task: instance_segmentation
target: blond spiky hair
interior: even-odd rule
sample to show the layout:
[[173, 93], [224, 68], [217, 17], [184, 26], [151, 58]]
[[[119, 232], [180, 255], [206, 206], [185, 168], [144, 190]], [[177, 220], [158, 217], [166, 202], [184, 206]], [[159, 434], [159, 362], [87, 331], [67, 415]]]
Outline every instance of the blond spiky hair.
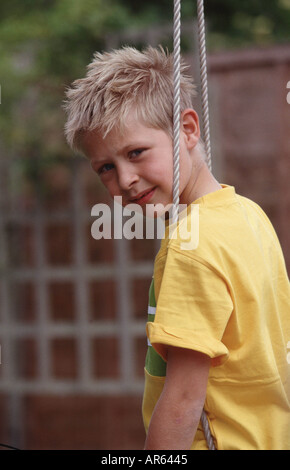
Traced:
[[[67, 121], [65, 127], [65, 134], [68, 144], [75, 150], [82, 151], [81, 138], [87, 131], [99, 130], [105, 137], [116, 125], [120, 130], [124, 129], [127, 118], [132, 115], [150, 127], [161, 129], [172, 135], [173, 106], [173, 55], [165, 51], [161, 46], [158, 48], [148, 47], [141, 52], [131, 47], [125, 47], [111, 52], [95, 53], [93, 61], [89, 64], [86, 78], [75, 80], [66, 93], [67, 99], [64, 104], [67, 115]], [[193, 107], [192, 101], [195, 94], [195, 87], [191, 77], [184, 73], [188, 67], [182, 62], [181, 69], [180, 97], [181, 103], [181, 113], [184, 109]]]

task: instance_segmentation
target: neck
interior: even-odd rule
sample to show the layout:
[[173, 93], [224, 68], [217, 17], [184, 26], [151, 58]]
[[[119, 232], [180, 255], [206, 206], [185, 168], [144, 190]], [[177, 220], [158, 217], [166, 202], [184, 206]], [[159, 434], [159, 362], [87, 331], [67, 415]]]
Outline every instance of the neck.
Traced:
[[208, 167], [205, 161], [203, 159], [199, 161], [194, 169], [192, 181], [191, 185], [187, 189], [185, 193], [181, 195], [180, 199], [180, 203], [186, 204], [188, 205], [192, 203], [197, 199], [210, 193], [222, 189], [221, 185], [218, 182], [214, 177]]

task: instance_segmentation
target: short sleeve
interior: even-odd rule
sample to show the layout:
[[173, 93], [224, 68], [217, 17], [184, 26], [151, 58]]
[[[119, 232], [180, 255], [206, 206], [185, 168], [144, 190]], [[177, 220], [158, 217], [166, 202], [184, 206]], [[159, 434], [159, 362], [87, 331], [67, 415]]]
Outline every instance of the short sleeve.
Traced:
[[212, 359], [212, 365], [217, 366], [221, 364], [227, 359], [229, 352], [222, 340], [226, 326], [233, 310], [233, 303], [225, 280], [216, 272], [208, 266], [197, 260], [170, 247], [168, 251], [157, 299], [156, 313], [154, 322], [148, 322], [146, 328], [150, 342], [159, 355], [166, 360], [167, 352], [167, 346], [174, 346], [198, 351], [207, 355]]

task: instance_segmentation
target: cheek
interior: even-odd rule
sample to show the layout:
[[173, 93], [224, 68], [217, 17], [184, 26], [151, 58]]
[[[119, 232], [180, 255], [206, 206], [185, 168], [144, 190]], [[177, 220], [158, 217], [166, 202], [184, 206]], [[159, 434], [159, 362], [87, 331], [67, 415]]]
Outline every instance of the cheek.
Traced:
[[171, 188], [173, 181], [173, 174], [172, 159], [171, 161], [167, 158], [165, 158], [160, 155], [155, 160], [149, 167], [147, 174], [147, 176], [151, 179], [152, 183], [157, 183], [155, 184], [159, 186], [165, 188]]
[[103, 186], [104, 186], [111, 197], [112, 198], [114, 198], [114, 196], [120, 196], [120, 190], [118, 186], [114, 180], [109, 180], [105, 181], [102, 181]]

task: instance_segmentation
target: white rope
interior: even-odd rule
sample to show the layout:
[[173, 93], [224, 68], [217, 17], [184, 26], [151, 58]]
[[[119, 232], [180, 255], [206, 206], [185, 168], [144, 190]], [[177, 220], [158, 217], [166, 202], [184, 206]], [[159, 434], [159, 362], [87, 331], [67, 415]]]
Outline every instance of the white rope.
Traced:
[[211, 155], [210, 132], [209, 117], [208, 94], [207, 68], [206, 57], [206, 48], [205, 25], [204, 4], [204, 0], [197, 0], [198, 31], [199, 45], [200, 70], [201, 84], [201, 99], [202, 107], [203, 129], [205, 147], [206, 155], [206, 161], [209, 169], [212, 170]]
[[[180, 146], [179, 142], [180, 130], [180, 59], [181, 55], [180, 48], [181, 24], [181, 0], [174, 0], [173, 42], [174, 69], [173, 86], [174, 84], [173, 101], [173, 223], [177, 222], [179, 201], [179, 168]], [[209, 169], [211, 170], [211, 151], [209, 125], [208, 98], [207, 72], [206, 61], [205, 26], [203, 0], [197, 0], [198, 12], [198, 23], [199, 49], [200, 59], [202, 99], [202, 109], [206, 158]], [[201, 421], [209, 450], [216, 450], [205, 411], [203, 410], [201, 417]]]
[[207, 416], [204, 410], [203, 409], [201, 417], [201, 421], [206, 440], [209, 450], [216, 450], [211, 432], [210, 430], [208, 421]]
[[[199, 47], [200, 68], [201, 86], [202, 119], [203, 123], [203, 131], [206, 155], [206, 160], [209, 170], [212, 171], [211, 153], [210, 132], [209, 117], [208, 94], [207, 68], [206, 57], [206, 46], [205, 25], [204, 4], [204, 0], [197, 0], [198, 31]], [[204, 409], [201, 416], [201, 421], [206, 439], [209, 450], [216, 450], [209, 426], [207, 416]]]
[[173, 87], [174, 85], [173, 94], [173, 215], [172, 213], [173, 223], [177, 222], [179, 202], [179, 165], [180, 147], [179, 143], [180, 129], [180, 46], [181, 24], [181, 0], [174, 0], [173, 38], [173, 46], [174, 68]]

